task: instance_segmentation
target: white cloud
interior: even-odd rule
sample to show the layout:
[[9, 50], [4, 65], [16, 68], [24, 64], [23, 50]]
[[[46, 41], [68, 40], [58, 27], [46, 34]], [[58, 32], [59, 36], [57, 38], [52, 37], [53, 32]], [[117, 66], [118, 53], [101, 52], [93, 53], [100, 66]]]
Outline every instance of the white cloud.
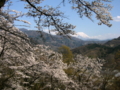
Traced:
[[118, 38], [120, 35], [120, 34], [115, 34], [109, 33], [107, 34], [94, 36], [90, 37], [94, 39], [104, 40], [109, 39]]
[[83, 32], [78, 32], [74, 35], [71, 36], [77, 37], [81, 38], [79, 37], [86, 38], [90, 38], [88, 35]]
[[[85, 40], [90, 39], [95, 39], [104, 40], [109, 39], [118, 38], [120, 35], [120, 34], [116, 34], [110, 33], [102, 35], [92, 36], [90, 36], [86, 34], [83, 32], [76, 32], [76, 34], [75, 35], [71, 35], [71, 36]], [[51, 32], [52, 35], [56, 35], [56, 32]], [[49, 31], [47, 29], [43, 31], [47, 32], [45, 33], [49, 33]], [[119, 18], [120, 18], [120, 17], [119, 16]]]
[[113, 20], [117, 22], [120, 22], [120, 16], [116, 16], [118, 17], [114, 17]]
[[77, 34], [84, 38], [90, 38], [88, 35], [82, 32], [78, 32]]
[[71, 35], [78, 38], [86, 40], [84, 39], [96, 39], [103, 40], [116, 38], [120, 36], [120, 34], [114, 34], [110, 33], [102, 35], [93, 36], [89, 36], [83, 32], [79, 32], [75, 35]]

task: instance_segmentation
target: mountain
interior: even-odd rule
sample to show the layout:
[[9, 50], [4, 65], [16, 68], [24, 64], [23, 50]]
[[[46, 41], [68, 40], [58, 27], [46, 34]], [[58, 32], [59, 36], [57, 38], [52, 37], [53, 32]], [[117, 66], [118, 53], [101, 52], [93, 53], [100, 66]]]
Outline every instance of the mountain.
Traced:
[[[75, 55], [75, 53], [78, 54], [82, 54], [83, 56], [87, 56], [91, 58], [98, 58], [105, 59], [106, 63], [103, 65], [106, 67], [113, 68], [114, 65], [116, 65], [116, 61], [117, 62], [118, 62], [117, 65], [119, 62], [118, 61], [115, 60], [120, 60], [120, 58], [117, 59], [115, 58], [118, 53], [119, 55], [120, 45], [120, 37], [117, 38], [112, 40], [111, 40], [102, 45], [100, 44], [90, 44], [75, 48], [76, 49], [72, 49], [72, 51]], [[115, 68], [118, 69], [120, 70], [120, 64]]]
[[[73, 48], [81, 46], [84, 44], [84, 41], [80, 39], [74, 37], [68, 38], [69, 37], [64, 37], [56, 35], [51, 35], [47, 33], [43, 32], [42, 32], [40, 33], [39, 31], [31, 30], [20, 29], [21, 31], [28, 35], [28, 36], [33, 44], [42, 44], [51, 46], [51, 47], [56, 49], [57, 48], [61, 46], [61, 45], [65, 45], [71, 48]], [[42, 33], [42, 35], [40, 34]]]
[[[92, 42], [92, 40], [86, 41], [84, 41], [78, 38], [74, 37], [71, 36], [71, 38], [59, 36], [57, 35], [51, 35], [47, 33], [43, 32], [40, 33], [39, 31], [32, 30], [28, 30], [23, 28], [19, 29], [26, 34], [27, 34], [30, 39], [32, 43], [36, 45], [37, 44], [42, 44], [51, 46], [53, 49], [56, 49], [62, 45], [65, 45], [71, 48], [71, 49], [82, 46], [87, 44], [94, 43], [98, 43], [102, 44], [106, 42], [106, 41], [93, 40]], [[42, 35], [40, 34], [42, 33]]]

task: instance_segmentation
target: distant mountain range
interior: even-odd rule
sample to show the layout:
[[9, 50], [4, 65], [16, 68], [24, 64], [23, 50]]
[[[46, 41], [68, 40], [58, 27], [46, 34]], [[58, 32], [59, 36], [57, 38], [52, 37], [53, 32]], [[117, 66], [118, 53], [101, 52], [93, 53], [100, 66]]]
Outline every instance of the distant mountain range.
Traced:
[[[90, 40], [90, 39], [85, 41], [78, 38], [74, 37], [71, 36], [71, 38], [59, 36], [57, 35], [51, 35], [45, 32], [42, 32], [41, 33], [37, 31], [33, 30], [28, 30], [24, 28], [19, 29], [26, 34], [27, 34], [33, 44], [43, 44], [48, 45], [55, 49], [61, 46], [61, 45], [65, 45], [71, 48], [75, 48], [81, 46], [92, 43], [103, 44], [108, 41], [102, 41], [95, 39], [97, 40], [94, 39]], [[40, 34], [42, 33], [42, 35]]]
[[[56, 49], [57, 48], [61, 46], [61, 45], [65, 45], [70, 47], [73, 48], [80, 46], [82, 46], [84, 43], [84, 41], [80, 39], [75, 38], [73, 37], [69, 38], [56, 35], [51, 35], [47, 33], [43, 32], [41, 32], [41, 33], [37, 31], [33, 30], [21, 29], [20, 30], [26, 34], [27, 34], [30, 39], [33, 45], [34, 44], [42, 44], [51, 46], [51, 47]], [[42, 35], [40, 34], [42, 33]]]

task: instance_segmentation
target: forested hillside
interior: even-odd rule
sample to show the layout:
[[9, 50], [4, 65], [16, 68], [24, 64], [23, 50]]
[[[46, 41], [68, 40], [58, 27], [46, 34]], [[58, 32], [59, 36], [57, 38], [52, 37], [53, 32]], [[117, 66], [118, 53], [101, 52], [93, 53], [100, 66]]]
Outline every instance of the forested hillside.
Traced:
[[119, 41], [120, 43], [120, 38], [119, 37], [117, 38], [107, 42], [106, 43], [102, 45], [98, 44], [90, 44], [76, 48], [72, 50], [74, 52], [72, 53], [82, 54], [83, 56], [87, 56], [91, 58], [98, 58], [105, 59], [106, 62], [104, 66], [107, 67], [112, 68], [117, 64], [118, 64], [115, 68], [120, 70], [119, 66], [120, 64], [117, 63], [120, 61], [116, 60], [115, 56], [118, 52], [119, 53], [120, 49], [120, 45]]
[[105, 43], [105, 45], [111, 47], [115, 47], [120, 45], [120, 37], [117, 38], [112, 40], [111, 40]]

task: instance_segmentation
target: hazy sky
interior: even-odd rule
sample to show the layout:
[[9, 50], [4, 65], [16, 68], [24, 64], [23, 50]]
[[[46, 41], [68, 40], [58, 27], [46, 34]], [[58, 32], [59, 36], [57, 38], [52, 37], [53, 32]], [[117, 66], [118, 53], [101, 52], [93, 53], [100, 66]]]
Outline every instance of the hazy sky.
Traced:
[[[110, 23], [112, 23], [112, 27], [108, 27], [105, 25], [100, 25], [96, 24], [100, 21], [98, 21], [94, 18], [93, 17], [94, 22], [93, 22], [87, 18], [86, 17], [80, 18], [79, 19], [79, 15], [73, 10], [71, 10], [71, 8], [69, 4], [67, 3], [65, 3], [65, 7], [64, 5], [61, 9], [69, 19], [64, 20], [76, 26], [76, 28], [74, 30], [79, 35], [83, 37], [89, 38], [104, 39], [116, 38], [116, 37], [120, 36], [120, 0], [113, 0], [111, 4], [113, 7], [113, 9], [111, 11], [111, 15], [112, 15], [114, 20]], [[19, 0], [16, 0], [16, 3], [15, 0], [13, 0], [14, 2], [13, 1], [13, 6], [10, 8], [12, 9], [25, 12], [27, 11], [22, 7], [24, 7], [24, 3], [19, 2]], [[43, 5], [47, 4], [45, 5], [55, 6], [59, 4], [61, 3], [59, 2], [63, 0], [45, 0], [45, 2], [41, 5]], [[27, 20], [27, 21], [31, 22], [31, 24], [29, 28], [26, 29], [35, 29], [34, 26], [35, 25], [33, 19], [29, 17], [22, 17], [23, 20]], [[22, 24], [20, 23], [15, 23], [18, 24]], [[20, 28], [22, 28], [21, 26]]]

